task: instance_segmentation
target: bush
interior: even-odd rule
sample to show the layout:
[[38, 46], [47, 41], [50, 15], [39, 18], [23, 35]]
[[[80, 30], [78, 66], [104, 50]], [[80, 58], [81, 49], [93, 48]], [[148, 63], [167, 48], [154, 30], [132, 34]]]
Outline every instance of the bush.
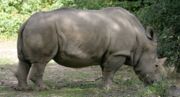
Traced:
[[15, 38], [17, 35], [16, 31], [17, 32], [21, 24], [32, 14], [38, 11], [54, 9], [63, 5], [62, 1], [56, 0], [57, 1], [51, 0], [28, 0], [28, 1], [23, 3], [22, 0], [0, 0], [0, 33], [0, 39], [6, 40], [7, 39], [11, 38]]
[[[168, 57], [169, 63], [170, 64], [172, 64], [179, 68], [179, 69], [177, 69], [180, 73], [180, 67], [178, 67], [180, 64], [179, 59], [180, 61], [180, 27], [179, 29], [180, 23], [180, 10], [179, 12], [180, 6], [180, 1], [178, 0], [159, 0], [155, 2], [150, 6], [147, 6], [138, 11], [137, 13], [143, 24], [152, 26], [156, 29], [159, 39], [159, 41], [158, 41], [160, 45], [158, 49], [158, 52], [161, 57], [164, 56]], [[155, 0], [151, 0], [153, 1]]]

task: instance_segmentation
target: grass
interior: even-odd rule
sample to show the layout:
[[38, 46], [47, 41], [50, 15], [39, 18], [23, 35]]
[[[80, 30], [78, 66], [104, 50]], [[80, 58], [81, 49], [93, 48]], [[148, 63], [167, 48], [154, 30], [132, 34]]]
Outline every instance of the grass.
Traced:
[[[111, 97], [132, 97], [131, 93], [129, 96], [127, 89], [126, 91], [113, 90], [115, 89], [108, 91], [108, 92], [99, 88], [83, 88], [83, 89], [79, 87], [74, 88], [66, 87], [68, 88], [56, 89], [51, 89], [46, 91], [42, 91], [38, 92], [39, 91], [22, 92], [17, 92], [4, 87], [5, 88], [0, 88], [1, 93], [0, 94], [1, 97], [10, 97], [14, 95], [19, 95], [23, 96], [22, 95], [30, 97], [110, 97], [111, 94]], [[133, 97], [152, 97], [152, 95], [156, 95], [153, 97], [164, 97], [164, 96], [157, 94], [155, 94], [159, 91], [154, 91], [159, 87], [151, 86], [143, 89], [139, 89], [137, 93], [133, 94]], [[125, 92], [127, 93], [122, 93]], [[123, 96], [120, 96], [121, 95]]]
[[166, 97], [165, 93], [166, 95], [165, 91], [166, 93], [166, 89], [167, 89], [169, 85], [167, 85], [171, 83], [167, 81], [162, 81], [158, 83], [156, 83], [145, 88], [139, 91], [138, 95], [140, 95], [144, 97], [147, 97], [153, 95], [158, 95], [158, 97]]
[[[152, 95], [156, 95], [153, 97], [164, 97], [164, 91], [161, 91], [166, 89], [160, 85], [155, 85], [149, 86], [145, 88], [142, 88], [136, 89], [136, 91], [130, 90], [131, 89], [127, 87], [133, 87], [131, 86], [122, 86], [128, 88], [124, 90], [123, 90], [120, 88], [116, 88], [109, 91], [102, 90], [101, 88], [96, 88], [98, 87], [94, 84], [93, 88], [91, 85], [93, 84], [82, 84], [80, 85], [75, 85], [77, 87], [72, 87], [73, 85], [70, 85], [63, 88], [58, 88], [50, 89], [46, 91], [42, 91], [38, 92], [39, 91], [22, 92], [17, 92], [13, 90], [9, 89], [6, 87], [1, 87], [0, 90], [3, 93], [0, 93], [0, 96], [3, 97], [10, 97], [14, 95], [19, 95], [23, 96], [22, 95], [30, 97], [152, 97]], [[133, 94], [128, 94], [133, 92]], [[17, 97], [19, 96], [15, 96]]]

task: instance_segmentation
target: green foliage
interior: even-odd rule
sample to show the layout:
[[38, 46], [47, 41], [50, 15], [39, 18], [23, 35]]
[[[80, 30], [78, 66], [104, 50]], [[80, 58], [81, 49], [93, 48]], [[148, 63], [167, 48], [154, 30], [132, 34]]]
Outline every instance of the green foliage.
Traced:
[[43, 11], [55, 9], [60, 7], [64, 5], [62, 4], [65, 3], [66, 5], [65, 1], [70, 1], [68, 0], [29, 0], [26, 2], [22, 2], [22, 0], [0, 0], [0, 33], [0, 39], [1, 39], [5, 40], [10, 38], [17, 37], [17, 32], [21, 24], [32, 14], [38, 11]]
[[123, 0], [125, 1], [113, 0], [64, 0], [63, 5], [64, 3], [64, 6], [77, 8], [82, 9], [99, 9], [105, 7], [114, 7], [119, 6], [127, 9], [133, 11], [137, 11], [141, 6], [141, 2], [140, 0], [138, 1], [129, 1]]
[[[168, 57], [169, 61], [167, 61], [171, 64], [175, 64], [177, 68], [179, 66], [180, 66], [180, 62], [179, 63], [180, 57], [180, 27], [179, 29], [180, 23], [180, 10], [179, 12], [180, 6], [180, 1], [178, 0], [161, 0], [155, 1], [157, 0], [151, 0], [157, 2], [152, 2], [152, 5], [150, 6], [146, 6], [137, 12], [138, 15], [141, 20], [145, 25], [150, 25], [154, 27], [152, 28], [155, 28], [158, 35], [159, 41], [158, 41], [160, 45], [158, 49], [158, 51], [161, 57], [164, 56]], [[177, 69], [180, 73], [180, 67]]]
[[112, 1], [104, 0], [64, 0], [63, 4], [64, 4], [65, 7], [70, 7], [82, 9], [99, 9], [103, 7], [110, 6], [111, 6], [113, 2]]
[[19, 15], [15, 17], [15, 16], [4, 13], [0, 13], [0, 17], [1, 15], [0, 20], [0, 34], [1, 38], [4, 38], [2, 39], [7, 38], [15, 35], [17, 35], [13, 33], [18, 29], [18, 27], [20, 24], [22, 20], [20, 19], [22, 18], [18, 18], [22, 16], [19, 16]]
[[[14, 32], [17, 28], [18, 30], [18, 26], [21, 22], [21, 18], [18, 18], [22, 16], [17, 15], [18, 10], [15, 8], [16, 7], [11, 5], [16, 5], [17, 3], [18, 2], [13, 2], [13, 0], [2, 0], [4, 1], [0, 1], [0, 17], [1, 15], [0, 20], [0, 35], [2, 39], [2, 37], [6, 38], [6, 36], [4, 35], [11, 36], [15, 35]], [[10, 13], [12, 14], [9, 14]]]

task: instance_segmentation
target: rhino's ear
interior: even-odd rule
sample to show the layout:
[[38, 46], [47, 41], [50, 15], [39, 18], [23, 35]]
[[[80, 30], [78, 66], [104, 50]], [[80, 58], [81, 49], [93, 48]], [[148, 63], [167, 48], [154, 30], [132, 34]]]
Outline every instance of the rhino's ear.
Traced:
[[167, 57], [163, 57], [165, 58], [160, 58], [159, 60], [159, 64], [162, 65], [164, 64], [167, 59]]
[[146, 28], [146, 35], [148, 39], [155, 41], [157, 40], [156, 37], [155, 32], [154, 34], [154, 29], [152, 27], [148, 26]]

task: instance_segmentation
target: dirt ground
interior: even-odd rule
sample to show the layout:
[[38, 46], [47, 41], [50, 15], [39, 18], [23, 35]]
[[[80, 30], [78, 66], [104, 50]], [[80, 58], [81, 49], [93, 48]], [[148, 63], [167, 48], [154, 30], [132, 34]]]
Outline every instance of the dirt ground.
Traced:
[[[102, 90], [99, 86], [100, 82], [100, 80], [95, 80], [101, 77], [101, 72], [100, 67], [96, 66], [87, 67], [87, 68], [76, 69], [64, 67], [55, 63], [56, 62], [50, 62], [47, 66], [45, 71], [44, 78], [45, 83], [49, 86], [50, 89], [46, 91], [34, 91], [36, 90], [24, 92], [20, 91], [15, 91], [12, 87], [16, 85], [17, 81], [15, 77], [14, 78], [14, 73], [17, 67], [17, 62], [16, 45], [16, 41], [1, 42], [0, 40], [0, 97], [161, 97], [157, 95], [159, 94], [154, 94], [154, 92], [150, 91], [146, 88], [143, 85], [143, 84], [137, 77], [134, 73], [131, 67], [125, 66], [122, 67], [115, 75], [113, 88], [109, 91]], [[34, 86], [32, 82], [28, 81], [29, 85], [33, 87]]]

